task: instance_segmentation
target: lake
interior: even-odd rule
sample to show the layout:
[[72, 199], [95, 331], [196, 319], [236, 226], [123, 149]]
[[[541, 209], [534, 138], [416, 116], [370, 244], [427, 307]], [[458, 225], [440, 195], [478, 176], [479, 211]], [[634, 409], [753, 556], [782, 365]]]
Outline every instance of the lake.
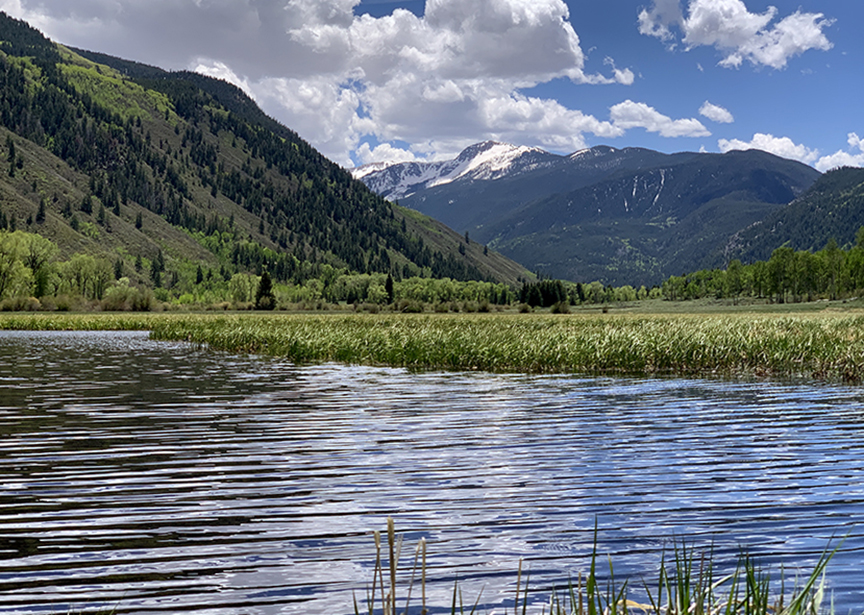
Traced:
[[279, 614], [338, 615], [353, 613], [352, 592], [363, 599], [376, 557], [371, 531], [384, 529], [389, 515], [406, 538], [401, 565], [410, 569], [415, 544], [423, 536], [429, 543], [430, 596], [438, 606], [447, 606], [457, 577], [467, 604], [478, 598], [488, 614], [512, 609], [520, 557], [537, 592], [587, 571], [597, 522], [599, 554], [611, 554], [617, 578], [633, 578], [634, 598], [643, 578], [654, 581], [662, 552], [677, 542], [712, 550], [718, 566], [732, 566], [743, 548], [772, 570], [806, 574], [832, 539], [847, 538], [827, 569], [837, 613], [864, 613], [864, 388], [820, 383], [434, 373], [344, 365], [297, 366], [279, 360], [217, 353], [185, 344], [150, 341], [146, 333], [61, 333], [1, 332], [0, 337], [0, 613], [65, 613], [117, 607], [117, 613]]

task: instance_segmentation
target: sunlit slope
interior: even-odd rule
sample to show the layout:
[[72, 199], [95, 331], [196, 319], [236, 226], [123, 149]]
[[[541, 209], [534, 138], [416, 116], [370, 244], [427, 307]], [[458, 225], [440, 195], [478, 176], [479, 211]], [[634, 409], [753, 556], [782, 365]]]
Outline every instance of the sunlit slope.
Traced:
[[9, 167], [0, 176], [1, 211], [9, 226], [47, 236], [59, 244], [62, 253], [84, 252], [123, 260], [130, 270], [163, 251], [169, 272], [187, 270], [201, 262], [226, 274], [268, 268], [278, 281], [299, 281], [317, 276], [324, 265], [356, 271], [514, 282], [529, 272], [490, 251], [472, 249], [463, 236], [423, 218], [408, 216], [370, 191], [288, 129], [266, 116], [244, 93], [229, 84], [190, 73], [171, 73], [118, 60], [115, 68], [55, 44], [24, 23], [0, 14], [0, 57], [3, 103], [0, 115], [0, 155]]

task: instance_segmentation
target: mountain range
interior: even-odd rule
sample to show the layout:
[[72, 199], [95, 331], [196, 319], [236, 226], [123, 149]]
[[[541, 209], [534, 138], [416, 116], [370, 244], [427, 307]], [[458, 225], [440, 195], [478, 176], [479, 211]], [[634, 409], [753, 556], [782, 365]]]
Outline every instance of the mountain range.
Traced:
[[724, 266], [731, 257], [732, 237], [802, 195], [821, 175], [807, 165], [755, 150], [714, 154], [690, 152], [667, 154], [640, 148], [592, 147], [564, 157], [537, 149], [486, 141], [467, 148], [453, 160], [423, 163], [413, 162], [359, 167], [351, 172], [379, 194], [439, 220], [514, 259], [531, 270], [553, 277], [581, 281], [599, 280], [608, 284], [655, 285], [670, 275], [712, 266]]

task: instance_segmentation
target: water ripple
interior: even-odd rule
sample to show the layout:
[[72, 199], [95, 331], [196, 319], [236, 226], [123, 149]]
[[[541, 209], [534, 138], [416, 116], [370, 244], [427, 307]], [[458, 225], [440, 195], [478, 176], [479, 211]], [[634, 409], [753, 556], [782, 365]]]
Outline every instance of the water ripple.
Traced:
[[[560, 585], [587, 568], [597, 518], [600, 550], [613, 556], [617, 576], [653, 576], [662, 549], [676, 539], [714, 550], [720, 564], [731, 565], [743, 547], [772, 565], [811, 567], [831, 538], [849, 536], [829, 569], [838, 613], [864, 611], [861, 517], [864, 512], [864, 394], [857, 388], [814, 384], [437, 373], [332, 365], [298, 367], [277, 361], [212, 353], [181, 344], [153, 343], [142, 333], [1, 333], [0, 341], [0, 613], [62, 612], [117, 605], [117, 613], [290, 614], [353, 613], [352, 590], [363, 596], [375, 561], [371, 535], [392, 514], [411, 548], [423, 536], [430, 542], [431, 595], [445, 605], [455, 577], [471, 600], [483, 589], [483, 603], [490, 614], [512, 604], [518, 560], [524, 558], [536, 586]], [[403, 567], [410, 568], [410, 548], [405, 548]]]

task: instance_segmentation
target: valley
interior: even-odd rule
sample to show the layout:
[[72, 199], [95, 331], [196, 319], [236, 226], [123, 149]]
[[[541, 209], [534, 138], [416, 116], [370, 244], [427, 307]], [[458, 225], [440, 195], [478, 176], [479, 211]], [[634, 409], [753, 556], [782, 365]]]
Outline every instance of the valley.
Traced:
[[725, 267], [730, 260], [742, 256], [728, 247], [734, 234], [783, 208], [805, 192], [821, 174], [809, 166], [755, 150], [722, 154], [681, 153], [672, 155], [636, 148], [617, 149], [600, 146], [565, 156], [489, 142], [468, 148], [453, 161], [438, 163], [400, 163], [385, 168], [361, 167], [352, 172], [379, 194], [434, 217], [509, 256], [527, 268], [551, 277], [583, 282], [596, 280], [608, 285], [657, 285], [670, 276], [704, 268]]

